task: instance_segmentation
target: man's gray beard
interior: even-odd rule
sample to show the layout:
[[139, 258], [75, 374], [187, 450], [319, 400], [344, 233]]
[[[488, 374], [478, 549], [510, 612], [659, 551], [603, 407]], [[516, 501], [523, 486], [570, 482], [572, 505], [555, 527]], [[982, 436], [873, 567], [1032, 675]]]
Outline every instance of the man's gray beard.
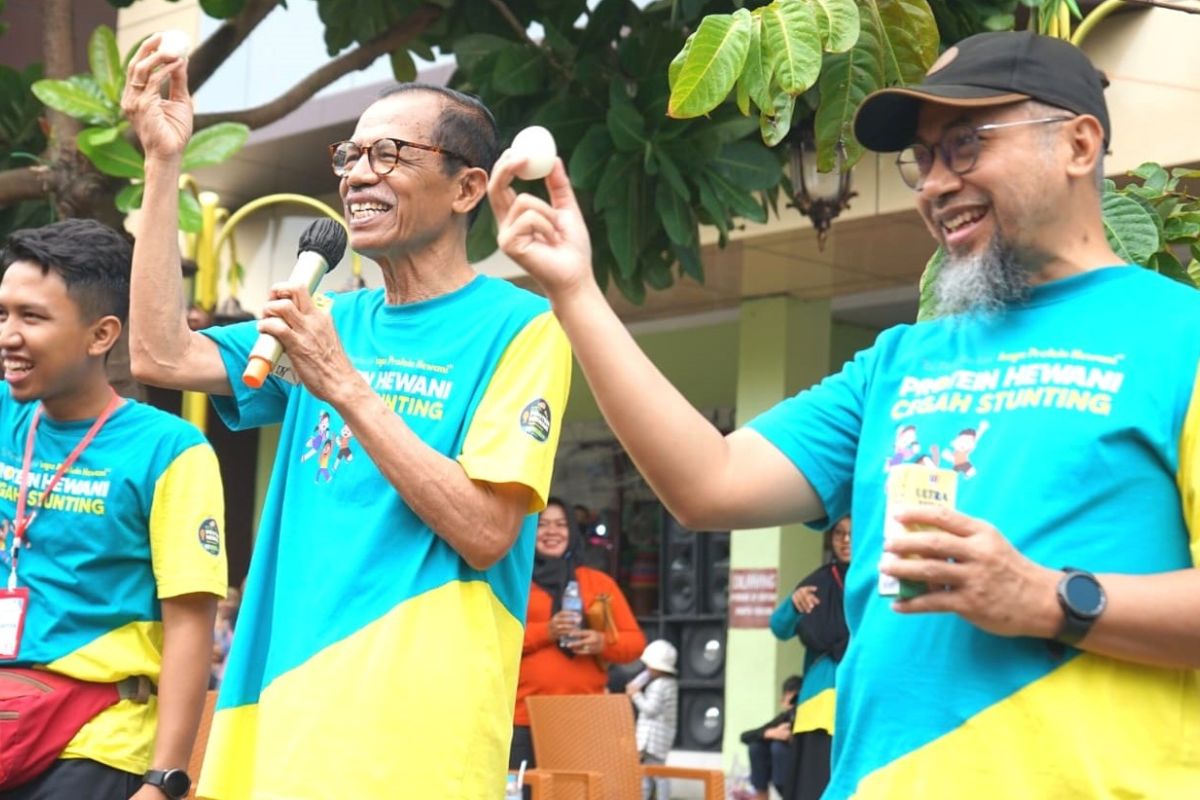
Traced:
[[1021, 263], [1016, 251], [998, 238], [994, 238], [982, 253], [961, 257], [947, 255], [936, 280], [935, 289], [937, 317], [972, 314], [991, 316], [1001, 314], [1008, 305], [1028, 298], [1030, 289], [1030, 270]]

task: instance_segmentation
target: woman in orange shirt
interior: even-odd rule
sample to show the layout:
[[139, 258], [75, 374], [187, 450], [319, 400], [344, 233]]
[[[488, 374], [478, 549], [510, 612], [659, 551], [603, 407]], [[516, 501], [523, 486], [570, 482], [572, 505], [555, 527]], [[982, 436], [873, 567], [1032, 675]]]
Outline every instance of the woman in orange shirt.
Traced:
[[[533, 749], [525, 698], [534, 695], [600, 694], [606, 690], [608, 664], [635, 661], [645, 648], [645, 638], [617, 584], [606, 573], [581, 565], [583, 540], [567, 504], [553, 496], [539, 516], [532, 584], [529, 599], [515, 711], [510, 768], [517, 769], [523, 759], [534, 767]], [[611, 622], [609, 632], [589, 629], [576, 613], [562, 610], [562, 595], [572, 580], [577, 582], [585, 610], [596, 611], [606, 596]]]

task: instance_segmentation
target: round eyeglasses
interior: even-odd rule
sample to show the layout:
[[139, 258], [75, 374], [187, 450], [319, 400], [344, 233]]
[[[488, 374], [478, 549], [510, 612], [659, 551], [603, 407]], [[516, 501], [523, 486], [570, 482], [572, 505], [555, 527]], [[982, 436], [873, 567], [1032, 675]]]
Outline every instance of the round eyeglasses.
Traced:
[[1055, 123], [1074, 119], [1068, 116], [1056, 116], [974, 126], [963, 124], [950, 127], [938, 142], [932, 145], [916, 142], [903, 150], [897, 155], [896, 163], [902, 178], [908, 187], [919, 191], [933, 168], [936, 158], [940, 154], [944, 164], [954, 173], [961, 176], [969, 172], [975, 167], [981, 152], [983, 140], [979, 133], [1027, 125]]
[[470, 161], [461, 155], [440, 146], [418, 143], [395, 138], [381, 138], [368, 145], [361, 146], [351, 141], [343, 141], [328, 145], [333, 173], [340, 178], [349, 175], [365, 151], [369, 166], [375, 174], [382, 176], [389, 174], [398, 164], [401, 152], [405, 147], [441, 154], [446, 157], [454, 158], [471, 167]]

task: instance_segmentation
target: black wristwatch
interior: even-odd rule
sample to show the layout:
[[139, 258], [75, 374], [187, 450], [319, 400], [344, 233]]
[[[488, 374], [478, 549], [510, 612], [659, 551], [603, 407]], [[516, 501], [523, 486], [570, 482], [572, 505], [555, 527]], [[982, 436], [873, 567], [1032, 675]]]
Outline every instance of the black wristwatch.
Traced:
[[143, 783], [158, 787], [170, 800], [183, 800], [187, 795], [191, 786], [191, 780], [185, 770], [179, 769], [169, 769], [165, 770], [149, 770], [143, 777]]
[[1076, 645], [1086, 636], [1095, 622], [1105, 609], [1107, 601], [1105, 591], [1095, 576], [1088, 572], [1070, 567], [1063, 567], [1064, 574], [1057, 585], [1057, 597], [1064, 614], [1063, 622], [1055, 638], [1060, 642], [1070, 645]]

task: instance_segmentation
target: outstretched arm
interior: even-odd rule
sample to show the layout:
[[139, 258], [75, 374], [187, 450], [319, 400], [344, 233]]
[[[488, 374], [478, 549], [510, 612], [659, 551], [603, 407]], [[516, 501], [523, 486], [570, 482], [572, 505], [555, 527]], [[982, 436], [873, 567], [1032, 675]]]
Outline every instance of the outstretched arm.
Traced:
[[[129, 65], [122, 107], [145, 151], [145, 183], [141, 215], [134, 247], [130, 311], [130, 354], [133, 374], [137, 380], [154, 385], [228, 395], [232, 389], [217, 347], [210, 339], [189, 329], [181, 302], [183, 294], [177, 224], [178, 186], [183, 151], [192, 132], [192, 105], [186, 82], [186, 58], [175, 58], [156, 52], [160, 37], [157, 33], [142, 44]], [[164, 81], [168, 82], [168, 96], [163, 98], [159, 90]]]
[[648, 482], [675, 517], [692, 530], [750, 528], [824, 516], [823, 506], [806, 479], [782, 453], [753, 430], [740, 430], [725, 437], [685, 399], [646, 357], [606, 301], [593, 277], [589, 236], [562, 162], [558, 161], [546, 181], [551, 202], [512, 190], [511, 181], [524, 160], [508, 151], [497, 161], [489, 185], [489, 195], [498, 223], [498, 240], [502, 249], [536, 279], [548, 295], [605, 418]]

